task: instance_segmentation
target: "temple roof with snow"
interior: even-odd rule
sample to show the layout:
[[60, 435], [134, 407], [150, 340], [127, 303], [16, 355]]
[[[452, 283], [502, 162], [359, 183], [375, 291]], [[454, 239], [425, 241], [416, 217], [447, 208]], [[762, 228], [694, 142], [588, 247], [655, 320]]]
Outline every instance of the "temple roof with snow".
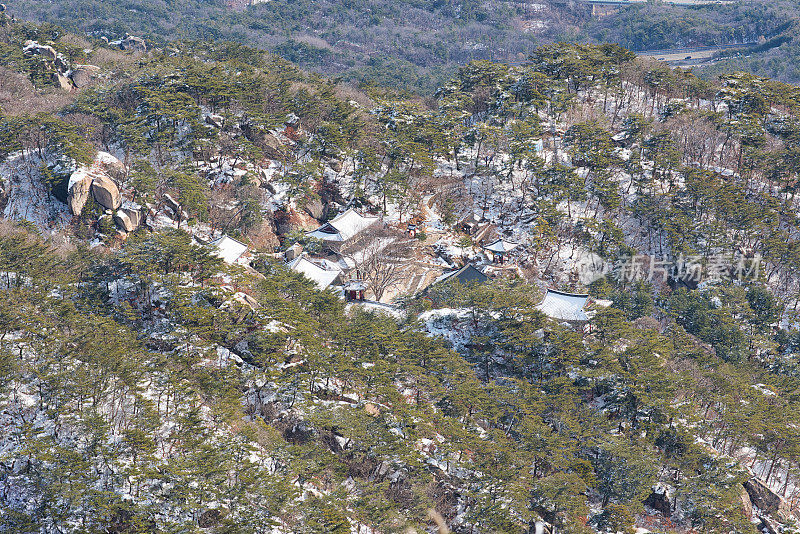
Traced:
[[348, 240], [368, 228], [380, 219], [375, 216], [366, 216], [359, 213], [355, 210], [351, 208], [336, 217], [313, 231], [308, 233], [308, 236], [326, 241], [343, 242]]
[[537, 307], [542, 313], [551, 318], [562, 321], [577, 322], [585, 322], [589, 320], [589, 317], [584, 309], [589, 299], [589, 295], [583, 294], [572, 294], [548, 289], [543, 300]]
[[344, 290], [351, 291], [365, 291], [367, 287], [366, 283], [361, 280], [350, 280], [344, 284]]
[[212, 253], [227, 263], [232, 264], [236, 263], [248, 249], [247, 245], [242, 243], [237, 240], [226, 235], [220, 237], [209, 242], [208, 246], [212, 249]]
[[468, 264], [460, 269], [443, 274], [434, 281], [435, 284], [450, 280], [454, 280], [464, 285], [467, 285], [473, 283], [485, 283], [490, 278], [471, 264]]
[[520, 244], [500, 239], [498, 239], [490, 244], [483, 247], [484, 249], [492, 252], [501, 254], [509, 252], [517, 248]]
[[294, 271], [302, 274], [316, 285], [318, 289], [323, 290], [329, 287], [339, 278], [342, 273], [340, 269], [331, 268], [330, 264], [324, 266], [312, 261], [305, 255], [300, 255], [286, 265]]

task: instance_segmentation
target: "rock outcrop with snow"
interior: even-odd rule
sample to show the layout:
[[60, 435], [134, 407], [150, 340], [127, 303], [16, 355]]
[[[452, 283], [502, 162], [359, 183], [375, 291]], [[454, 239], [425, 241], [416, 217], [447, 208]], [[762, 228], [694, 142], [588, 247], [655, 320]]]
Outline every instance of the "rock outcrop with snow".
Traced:
[[85, 169], [79, 169], [73, 173], [69, 180], [68, 187], [68, 193], [67, 202], [71, 213], [80, 217], [90, 192], [93, 176]]
[[122, 205], [122, 198], [118, 188], [112, 179], [104, 174], [96, 174], [93, 179], [91, 189], [94, 198], [103, 208], [111, 210], [116, 210]]

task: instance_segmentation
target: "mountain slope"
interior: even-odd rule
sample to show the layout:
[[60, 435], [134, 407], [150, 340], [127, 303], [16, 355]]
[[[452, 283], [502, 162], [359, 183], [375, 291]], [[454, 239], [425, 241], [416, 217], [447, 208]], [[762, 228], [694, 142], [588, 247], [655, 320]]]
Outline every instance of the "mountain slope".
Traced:
[[[466, 64], [431, 97], [371, 86], [362, 90], [309, 73], [263, 51], [228, 43], [175, 41], [163, 50], [133, 51], [10, 21], [1, 36], [3, 69], [14, 72], [26, 107], [7, 97], [0, 120], [0, 197], [5, 219], [0, 237], [0, 532], [424, 532], [608, 532], [629, 531], [753, 533], [764, 528], [793, 528], [798, 484], [798, 300], [800, 253], [796, 194], [800, 88], [740, 73], [713, 84], [612, 46], [557, 45], [535, 49], [527, 66], [480, 61]], [[323, 290], [286, 261], [298, 254], [321, 270], [354, 277], [372, 301], [345, 302], [342, 286]], [[381, 221], [347, 244], [325, 243], [307, 233], [346, 212]], [[594, 301], [575, 322], [545, 315], [539, 304], [545, 291], [556, 288]], [[516, 245], [503, 264], [483, 247], [497, 238]], [[222, 237], [248, 253], [225, 254], [216, 247]], [[463, 265], [478, 284], [458, 284]]]

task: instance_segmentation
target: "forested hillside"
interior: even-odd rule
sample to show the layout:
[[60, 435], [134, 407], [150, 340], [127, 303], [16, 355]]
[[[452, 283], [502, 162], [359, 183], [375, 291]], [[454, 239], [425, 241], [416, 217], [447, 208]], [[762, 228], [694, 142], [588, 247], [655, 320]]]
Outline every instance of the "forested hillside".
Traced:
[[[534, 48], [524, 65], [469, 61], [434, 92], [417, 94], [375, 84], [356, 86], [310, 73], [268, 52], [229, 42], [177, 40], [153, 49], [129, 38], [124, 45], [0, 17], [0, 434], [0, 532], [484, 533], [697, 532], [794, 532], [800, 513], [800, 378], [798, 374], [800, 269], [797, 192], [800, 146], [800, 88], [739, 72], [712, 83], [613, 45], [560, 44]], [[587, 303], [571, 316], [543, 304], [548, 296]]]
[[240, 0], [198, 0], [174, 2], [147, 0], [116, 2], [105, 0], [61, 0], [53, 3], [36, 0], [7, 0], [8, 13], [27, 20], [51, 23], [99, 38], [120, 39], [128, 32], [142, 36], [158, 47], [171, 40], [225, 39], [268, 50], [302, 67], [357, 82], [366, 81], [430, 92], [453, 75], [460, 65], [472, 60], [523, 61], [537, 46], [563, 41], [590, 43], [610, 42], [637, 51], [751, 43], [755, 44], [733, 63], [725, 62], [709, 76], [735, 68], [789, 82], [800, 82], [800, 74], [795, 67], [799, 44], [794, 41], [800, 7], [796, 0], [746, 2], [742, 1], [684, 7], [659, 3], [637, 3], [601, 17], [593, 17], [590, 4], [557, 0], [503, 2], [470, 0], [367, 0], [358, 2], [295, 0], [246, 1]]

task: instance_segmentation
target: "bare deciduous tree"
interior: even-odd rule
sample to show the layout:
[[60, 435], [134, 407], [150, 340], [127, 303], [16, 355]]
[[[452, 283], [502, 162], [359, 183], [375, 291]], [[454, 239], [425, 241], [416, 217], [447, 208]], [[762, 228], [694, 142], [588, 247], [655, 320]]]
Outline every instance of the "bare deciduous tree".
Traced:
[[406, 277], [406, 265], [413, 252], [413, 240], [408, 238], [404, 233], [382, 228], [378, 224], [363, 232], [356, 238], [344, 244], [340, 249], [340, 253], [353, 267], [353, 277], [364, 281], [374, 296], [375, 300], [380, 301], [388, 290], [397, 287]]

